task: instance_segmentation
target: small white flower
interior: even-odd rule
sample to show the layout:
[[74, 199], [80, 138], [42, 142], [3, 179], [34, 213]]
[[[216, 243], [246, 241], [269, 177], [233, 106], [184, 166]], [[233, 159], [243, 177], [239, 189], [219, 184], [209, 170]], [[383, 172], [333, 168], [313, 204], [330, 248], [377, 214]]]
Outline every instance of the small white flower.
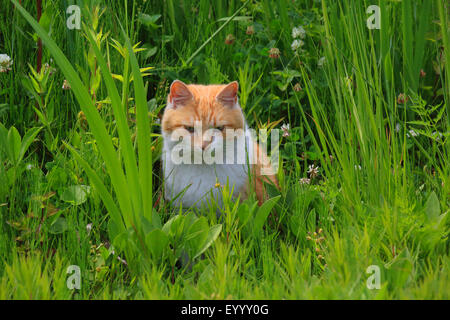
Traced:
[[317, 63], [318, 67], [322, 68], [326, 61], [326, 58], [325, 57], [321, 57], [318, 61]]
[[399, 133], [401, 128], [400, 124], [398, 123], [397, 122], [395, 129], [396, 132]]
[[0, 54], [0, 73], [3, 73], [11, 70], [11, 68], [13, 60], [6, 54]]
[[294, 51], [296, 51], [305, 44], [304, 43], [302, 40], [295, 39], [292, 43], [291, 45], [291, 49]]
[[92, 229], [92, 223], [90, 223], [86, 225], [87, 234], [89, 235]]
[[280, 57], [280, 50], [277, 48], [274, 47], [270, 49], [268, 53], [269, 53], [269, 57], [272, 59], [279, 59]]
[[311, 180], [308, 178], [301, 178], [299, 181], [300, 184], [303, 185], [309, 185]]
[[315, 167], [314, 164], [307, 167], [309, 168], [307, 173], [308, 173], [311, 179], [315, 177], [319, 174], [319, 168], [320, 168], [319, 166]]
[[410, 132], [406, 134], [408, 138], [412, 136], [412, 137], [416, 137], [419, 136], [419, 133], [416, 132], [412, 129], [408, 131]]
[[440, 132], [435, 131], [435, 132], [432, 133], [432, 135], [436, 141], [438, 141], [442, 138], [443, 134]]
[[290, 127], [290, 125], [288, 124], [284, 124], [281, 127], [282, 132], [283, 130], [283, 137], [287, 137], [290, 136], [290, 131], [289, 133]]
[[56, 69], [52, 67], [51, 67], [49, 63], [45, 63], [43, 67], [45, 71], [46, 72], [50, 74], [51, 75], [55, 73], [56, 71]]
[[27, 164], [26, 169], [28, 170], [30, 170], [35, 167], [34, 166], [33, 164]]
[[299, 92], [303, 90], [302, 89], [300, 83], [296, 83], [293, 88], [293, 89], [295, 92]]
[[125, 259], [122, 259], [119, 255], [117, 258], [119, 262], [120, 262], [125, 265], [127, 265], [127, 263]]
[[68, 81], [65, 79], [63, 82], [62, 88], [63, 90], [67, 90], [71, 89], [71, 87]]
[[292, 36], [294, 39], [298, 37], [301, 39], [304, 39], [306, 35], [306, 33], [305, 29], [301, 26], [297, 27], [294, 27], [292, 30]]

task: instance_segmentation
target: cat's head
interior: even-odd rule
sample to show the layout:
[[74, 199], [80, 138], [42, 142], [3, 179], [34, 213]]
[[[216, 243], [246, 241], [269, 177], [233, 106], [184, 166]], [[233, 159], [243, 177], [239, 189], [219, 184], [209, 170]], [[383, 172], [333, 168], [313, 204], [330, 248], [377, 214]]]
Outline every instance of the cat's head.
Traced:
[[219, 134], [225, 139], [228, 132], [235, 131], [239, 129], [243, 130], [245, 125], [244, 117], [238, 102], [238, 83], [235, 81], [225, 85], [197, 85], [193, 84], [187, 85], [181, 81], [176, 80], [171, 84], [166, 106], [161, 123], [163, 133], [166, 138], [175, 131], [179, 131], [184, 132], [184, 135], [191, 135], [193, 146], [197, 148], [206, 149], [214, 140]]

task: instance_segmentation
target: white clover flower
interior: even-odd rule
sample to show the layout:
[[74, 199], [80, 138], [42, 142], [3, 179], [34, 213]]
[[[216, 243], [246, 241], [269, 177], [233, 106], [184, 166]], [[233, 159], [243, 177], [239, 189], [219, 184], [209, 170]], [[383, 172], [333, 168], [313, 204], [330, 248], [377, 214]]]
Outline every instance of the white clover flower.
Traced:
[[315, 167], [314, 164], [307, 167], [309, 168], [307, 173], [308, 173], [311, 179], [315, 177], [319, 174], [319, 168], [320, 168], [319, 166]]
[[54, 69], [48, 62], [46, 63], [45, 63], [43, 67], [45, 71], [46, 72], [50, 74], [48, 75], [51, 75], [55, 73], [57, 71], [55, 67]]
[[63, 82], [62, 88], [63, 90], [67, 90], [71, 89], [71, 87], [68, 81], [65, 79]]
[[304, 43], [302, 40], [295, 39], [292, 43], [291, 45], [291, 49], [294, 51], [296, 51], [305, 44]]
[[300, 184], [303, 185], [309, 185], [311, 180], [308, 178], [301, 178], [299, 181]]
[[408, 138], [412, 136], [412, 137], [416, 137], [419, 136], [419, 133], [416, 132], [412, 129], [408, 131], [410, 132], [406, 134]]
[[283, 137], [287, 137], [290, 136], [290, 131], [289, 133], [290, 127], [290, 125], [288, 124], [284, 124], [281, 127], [282, 132], [283, 130]]
[[321, 57], [318, 61], [317, 63], [318, 67], [322, 68], [326, 61], [326, 58], [325, 57]]
[[306, 33], [305, 29], [301, 26], [297, 27], [294, 27], [292, 30], [292, 36], [294, 39], [298, 37], [301, 39], [304, 39], [306, 35]]
[[294, 91], [297, 92], [302, 91], [302, 89], [300, 83], [296, 83], [293, 88]]
[[11, 70], [11, 68], [13, 60], [6, 54], [0, 54], [0, 73], [3, 73]]
[[440, 132], [435, 131], [435, 132], [432, 133], [433, 138], [437, 141], [438, 141], [442, 138], [443, 134]]
[[280, 58], [280, 50], [277, 48], [274, 47], [269, 50], [269, 57], [273, 59], [277, 59]]

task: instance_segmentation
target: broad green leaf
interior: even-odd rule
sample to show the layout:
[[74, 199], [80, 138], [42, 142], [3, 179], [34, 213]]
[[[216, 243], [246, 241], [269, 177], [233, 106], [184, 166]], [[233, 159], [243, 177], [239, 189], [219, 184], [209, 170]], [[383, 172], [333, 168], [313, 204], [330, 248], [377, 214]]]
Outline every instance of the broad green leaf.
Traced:
[[220, 224], [218, 224], [211, 227], [208, 233], [208, 235], [205, 242], [201, 248], [198, 252], [193, 258], [194, 259], [195, 259], [208, 249], [217, 238], [220, 234], [222, 230], [222, 225]]
[[39, 119], [42, 123], [45, 126], [49, 126], [49, 123], [44, 114], [37, 108], [33, 106], [33, 108], [37, 115]]
[[8, 156], [11, 162], [15, 165], [19, 164], [19, 159], [21, 144], [21, 137], [19, 133], [15, 127], [11, 127], [9, 130], [7, 138], [7, 150]]
[[125, 230], [117, 235], [116, 237], [112, 239], [112, 242], [114, 246], [124, 251], [127, 249], [129, 241], [129, 235], [127, 231]]
[[154, 227], [158, 228], [162, 228], [162, 224], [161, 220], [160, 215], [157, 211], [158, 210], [154, 209], [152, 215], [152, 223]]
[[23, 158], [26, 152], [31, 144], [34, 140], [37, 135], [41, 131], [42, 127], [37, 127], [39, 128], [32, 128], [28, 130], [24, 136], [22, 141], [20, 150], [19, 155], [18, 162], [20, 162]]
[[180, 214], [178, 214], [167, 221], [162, 228], [163, 231], [170, 237], [175, 239], [179, 239], [182, 236], [185, 223], [185, 218], [187, 217]]
[[255, 217], [253, 224], [253, 233], [255, 234], [259, 232], [262, 228], [270, 213], [272, 209], [279, 199], [280, 199], [281, 195], [272, 198], [266, 201], [258, 210]]
[[164, 250], [168, 247], [169, 239], [167, 235], [160, 229], [155, 229], [148, 234], [146, 235], [145, 240], [146, 244], [148, 247], [154, 259], [159, 259], [162, 257]]
[[87, 196], [88, 196], [90, 192], [90, 186], [82, 185], [75, 185], [67, 188], [64, 192], [61, 197], [61, 200], [70, 203], [74, 205], [79, 205], [87, 201]]
[[440, 214], [441, 213], [439, 200], [435, 192], [433, 190], [429, 196], [424, 206], [424, 210], [429, 220], [432, 221], [438, 218]]
[[242, 226], [244, 226], [248, 221], [250, 217], [250, 213], [248, 204], [246, 203], [242, 203], [239, 207], [237, 212], [237, 216], [239, 220], [239, 224]]
[[148, 49], [146, 51], [145, 55], [145, 59], [147, 59], [151, 57], [157, 53], [158, 47], [154, 46], [156, 47], [148, 47]]
[[160, 14], [150, 15], [142, 13], [141, 12], [138, 16], [138, 21], [142, 23], [144, 25], [148, 27], [150, 27], [154, 29], [157, 29], [161, 27], [161, 25], [157, 25], [156, 23], [159, 19], [161, 16]]
[[116, 223], [115, 223], [113, 219], [110, 219], [108, 222], [107, 228], [109, 237], [111, 239], [115, 239], [120, 233], [121, 232], [119, 228]]
[[50, 225], [49, 230], [49, 232], [53, 234], [60, 234], [66, 231], [68, 228], [67, 222], [65, 218], [63, 217], [59, 217]]
[[173, 216], [175, 217], [170, 218], [164, 225], [162, 228], [163, 231], [167, 234], [169, 234], [171, 230], [172, 222], [173, 224], [174, 220], [178, 218], [178, 216]]
[[195, 221], [189, 228], [186, 238], [187, 244], [191, 252], [191, 256], [197, 256], [198, 251], [202, 249], [202, 247], [206, 240], [208, 236], [209, 232], [209, 228], [207, 220], [205, 217], [201, 217]]
[[141, 227], [142, 225], [142, 230], [144, 234], [147, 234], [154, 230], [156, 228], [153, 225], [145, 216], [141, 215], [140, 217]]

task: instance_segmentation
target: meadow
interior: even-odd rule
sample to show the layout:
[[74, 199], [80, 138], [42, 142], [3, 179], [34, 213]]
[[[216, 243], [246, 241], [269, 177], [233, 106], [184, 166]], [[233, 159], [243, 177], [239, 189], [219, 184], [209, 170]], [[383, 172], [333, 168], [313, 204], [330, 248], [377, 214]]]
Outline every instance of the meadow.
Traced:
[[[34, 1], [0, 0], [0, 299], [450, 299], [449, 219], [450, 195], [450, 6], [446, 0], [341, 0], [165, 0], [40, 0]], [[220, 207], [214, 200], [200, 210], [180, 210], [164, 199], [161, 160], [162, 141], [159, 118], [164, 109], [170, 84], [175, 80], [203, 84], [239, 82], [239, 101], [250, 127], [281, 130], [278, 177], [280, 188], [269, 188], [269, 199], [259, 207], [253, 193], [245, 200], [231, 199], [229, 186], [220, 186], [224, 201]], [[188, 255], [193, 263], [182, 263], [182, 256]]]

